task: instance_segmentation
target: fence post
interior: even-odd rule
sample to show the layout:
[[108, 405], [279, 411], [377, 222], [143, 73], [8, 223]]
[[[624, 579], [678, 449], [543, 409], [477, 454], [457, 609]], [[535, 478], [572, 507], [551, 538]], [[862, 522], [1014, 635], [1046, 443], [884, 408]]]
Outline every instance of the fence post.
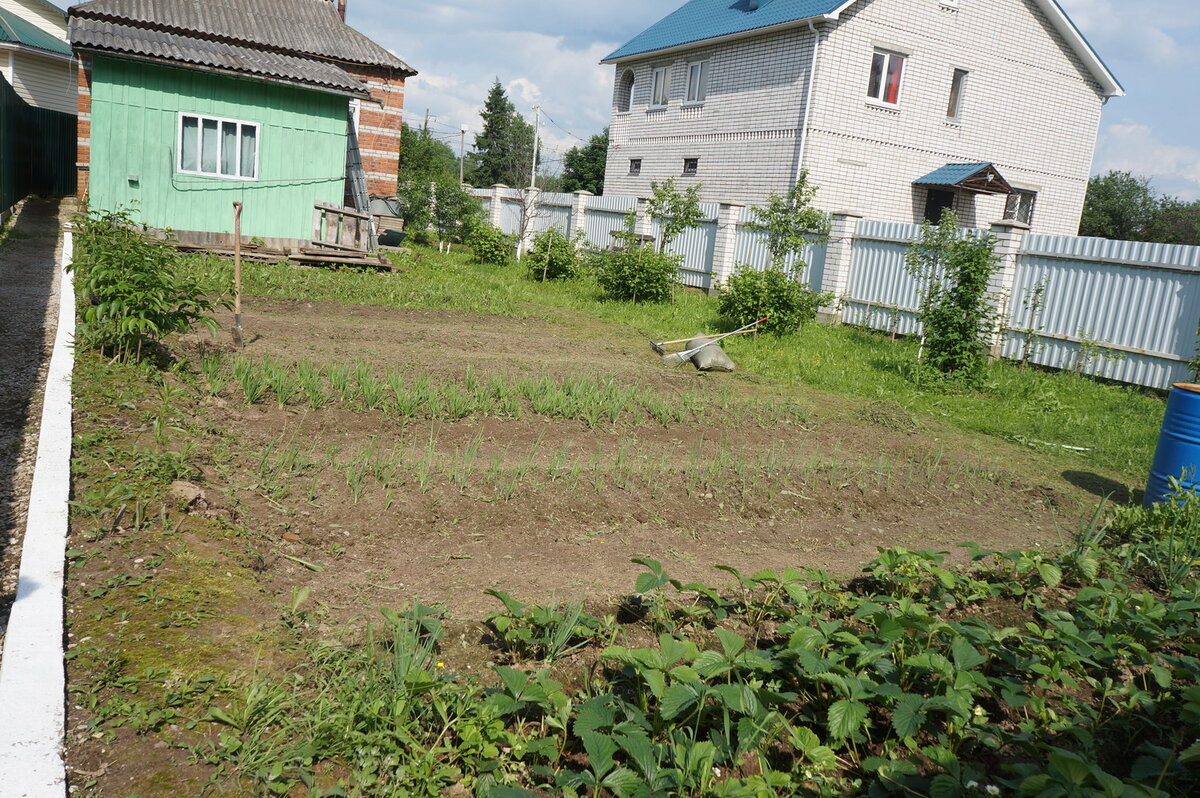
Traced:
[[832, 303], [819, 309], [818, 314], [822, 321], [829, 324], [841, 324], [843, 317], [843, 301], [848, 291], [853, 257], [854, 241], [857, 235], [858, 226], [863, 217], [861, 213], [850, 211], [840, 211], [832, 214], [829, 238], [826, 247], [825, 263], [822, 278], [821, 291], [833, 295]]
[[735, 268], [738, 226], [744, 206], [736, 203], [721, 203], [719, 207], [714, 245], [709, 294], [716, 294], [723, 287]]
[[503, 191], [508, 188], [505, 184], [501, 184], [497, 183], [492, 186], [491, 194], [489, 198], [488, 213], [488, 221], [490, 225], [501, 230], [503, 215], [502, 217]]
[[635, 219], [634, 234], [649, 236], [652, 235], [652, 221], [647, 212], [648, 198], [638, 197], [635, 211]]
[[[569, 235], [573, 238], [580, 233], [586, 234], [586, 218], [588, 198], [595, 195], [587, 190], [576, 190], [573, 195], [571, 211], [571, 221]], [[584, 245], [582, 237], [580, 241], [580, 246]]]
[[990, 355], [994, 359], [1001, 356], [1015, 282], [1018, 259], [1024, 239], [1030, 228], [1027, 224], [1011, 219], [1005, 219], [991, 224], [990, 232], [997, 242], [994, 251], [998, 259], [999, 269], [990, 277], [988, 288], [989, 298], [997, 315], [997, 323], [992, 338]]

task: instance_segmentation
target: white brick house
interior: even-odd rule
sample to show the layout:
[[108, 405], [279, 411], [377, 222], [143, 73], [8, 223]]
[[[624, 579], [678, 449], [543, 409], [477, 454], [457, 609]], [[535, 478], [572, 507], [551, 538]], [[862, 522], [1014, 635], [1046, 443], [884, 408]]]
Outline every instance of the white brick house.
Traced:
[[1124, 91], [1055, 0], [692, 0], [604, 59], [616, 68], [605, 194], [646, 196], [651, 181], [674, 177], [679, 184], [700, 183], [704, 200], [759, 205], [772, 190], [786, 192], [802, 168], [818, 188], [817, 205], [827, 210], [852, 210], [878, 221], [915, 222], [952, 203], [963, 225], [982, 226], [1006, 216], [1027, 221], [1036, 233], [1076, 234], [1103, 104]]

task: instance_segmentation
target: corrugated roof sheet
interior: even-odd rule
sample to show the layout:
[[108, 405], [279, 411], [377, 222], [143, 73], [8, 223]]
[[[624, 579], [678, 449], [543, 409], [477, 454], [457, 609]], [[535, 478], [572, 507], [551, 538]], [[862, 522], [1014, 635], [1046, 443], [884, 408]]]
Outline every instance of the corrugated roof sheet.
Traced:
[[73, 18], [69, 21], [68, 34], [76, 46], [157, 58], [312, 86], [365, 95], [369, 92], [363, 84], [335, 65], [319, 60], [197, 38], [191, 36], [84, 18]]
[[635, 37], [603, 60], [608, 61], [734, 34], [835, 13], [848, 4], [847, 0], [760, 0], [757, 8], [752, 9], [749, 0], [692, 0]]
[[993, 165], [990, 163], [976, 163], [962, 164], [950, 163], [913, 182], [922, 185], [955, 186]]
[[61, 54], [70, 55], [71, 49], [69, 45], [49, 33], [6, 10], [0, 8], [0, 41], [7, 41]]
[[416, 73], [405, 62], [343, 22], [331, 0], [94, 0], [71, 7], [70, 17], [90, 17], [125, 23], [171, 29], [175, 31], [332, 59], [366, 65], [391, 67], [412, 74]]

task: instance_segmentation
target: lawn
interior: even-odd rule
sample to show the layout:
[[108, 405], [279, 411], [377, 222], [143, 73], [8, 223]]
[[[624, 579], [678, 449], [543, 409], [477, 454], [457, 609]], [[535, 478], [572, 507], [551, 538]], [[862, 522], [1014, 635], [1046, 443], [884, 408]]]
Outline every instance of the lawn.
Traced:
[[[938, 701], [962, 678], [931, 660], [900, 680], [915, 727], [897, 738], [870, 732], [899, 697], [848, 659], [907, 639], [866, 604], [873, 592], [843, 586], [884, 548], [892, 552], [872, 565], [874, 591], [921, 601], [922, 624], [976, 619], [993, 631], [1042, 617], [1096, 578], [1120, 579], [1119, 567], [1075, 546], [1102, 494], [1127, 496], [1143, 482], [1162, 412], [1162, 398], [1073, 376], [995, 364], [977, 393], [920, 391], [907, 377], [914, 346], [859, 330], [811, 325], [792, 338], [730, 339], [736, 374], [708, 375], [662, 367], [646, 342], [720, 328], [713, 299], [680, 289], [671, 305], [605, 303], [590, 280], [540, 285], [515, 266], [476, 266], [463, 254], [426, 251], [397, 275], [253, 265], [245, 269], [244, 348], [231, 345], [225, 311], [217, 337], [196, 331], [169, 341], [173, 361], [162, 371], [80, 352], [76, 372], [77, 430], [69, 589], [72, 783], [86, 795], [279, 794], [532, 794], [501, 790], [534, 787], [558, 794], [846, 794], [899, 782], [928, 785], [956, 756], [958, 795], [980, 775], [982, 722], [955, 692], [955, 721]], [[828, 678], [802, 684], [773, 677], [803, 649], [829, 658]], [[894, 618], [961, 671], [978, 666], [959, 643], [906, 620]], [[973, 636], [986, 658], [1031, 657], [1039, 642]], [[229, 263], [197, 256], [187, 266], [216, 291], [229, 285]], [[951, 575], [973, 560], [963, 541], [1024, 555], [978, 556], [985, 570], [969, 580]], [[1026, 756], [1006, 737], [998, 763], [1048, 762], [1044, 734]], [[1041, 709], [1074, 719], [1048, 676]], [[946, 748], [917, 767], [902, 762], [920, 745]], [[847, 623], [858, 637], [816, 642], [804, 629], [830, 634]], [[1153, 599], [1194, 621], [1165, 587]], [[886, 780], [872, 757], [901, 762]], [[992, 674], [1008, 680], [1034, 660]], [[1138, 744], [1171, 740], [1139, 731]], [[1017, 723], [997, 706], [995, 724]], [[947, 678], [947, 690], [917, 688]]]

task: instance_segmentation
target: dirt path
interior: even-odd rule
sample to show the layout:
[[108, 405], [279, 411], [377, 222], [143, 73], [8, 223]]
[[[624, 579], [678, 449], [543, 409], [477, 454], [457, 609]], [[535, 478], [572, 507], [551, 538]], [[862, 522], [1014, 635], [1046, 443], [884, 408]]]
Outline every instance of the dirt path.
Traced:
[[16, 589], [21, 550], [28, 507], [28, 493], [36, 455], [40, 402], [44, 385], [45, 371], [57, 323], [59, 230], [69, 210], [68, 203], [56, 200], [27, 200], [0, 246], [0, 651]]

